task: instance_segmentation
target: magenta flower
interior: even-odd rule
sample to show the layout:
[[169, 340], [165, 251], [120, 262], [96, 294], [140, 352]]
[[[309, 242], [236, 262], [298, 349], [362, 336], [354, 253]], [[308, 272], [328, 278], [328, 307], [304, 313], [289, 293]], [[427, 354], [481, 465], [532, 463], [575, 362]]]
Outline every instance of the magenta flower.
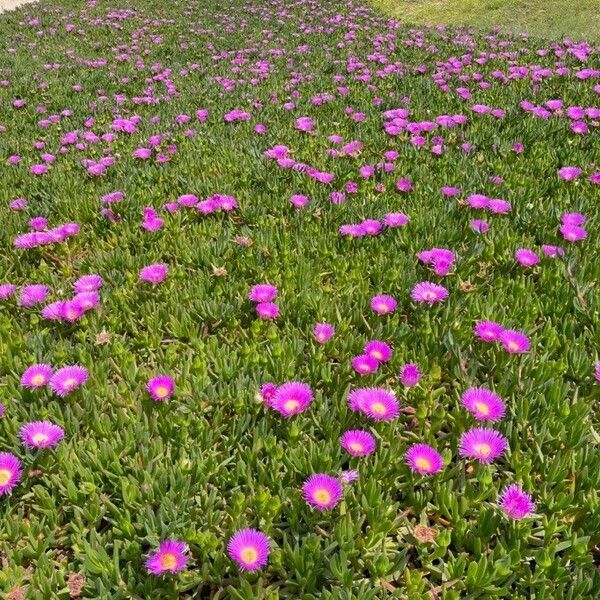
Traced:
[[24, 307], [31, 307], [45, 301], [48, 295], [49, 291], [47, 286], [39, 284], [27, 285], [22, 289], [19, 301], [19, 304]]
[[64, 438], [64, 430], [59, 426], [47, 421], [36, 421], [25, 424], [20, 430], [20, 436], [24, 445], [33, 448], [43, 448], [52, 447], [58, 444]]
[[270, 550], [270, 545], [268, 537], [263, 533], [254, 529], [247, 528], [236, 532], [229, 540], [227, 547], [229, 557], [239, 566], [240, 570], [253, 572], [263, 568], [267, 563]]
[[596, 381], [600, 383], [600, 361], [597, 361], [595, 365], [595, 370], [594, 374]]
[[89, 292], [81, 292], [76, 294], [73, 298], [72, 303], [76, 309], [79, 309], [83, 312], [87, 311], [98, 306], [100, 302], [100, 295], [94, 291]]
[[473, 428], [463, 434], [460, 439], [459, 446], [459, 453], [461, 457], [475, 459], [482, 463], [490, 463], [503, 454], [508, 447], [508, 440], [500, 433], [492, 429], [480, 428]]
[[87, 369], [78, 365], [67, 366], [57, 370], [52, 376], [49, 382], [49, 386], [53, 389], [54, 392], [60, 396], [65, 396], [85, 383], [89, 377]]
[[276, 298], [278, 294], [278, 290], [275, 286], [268, 284], [257, 284], [252, 287], [249, 293], [248, 298], [250, 300], [259, 303], [263, 303], [272, 302]]
[[488, 232], [489, 230], [489, 225], [486, 221], [478, 219], [473, 219], [470, 223], [471, 227], [475, 232], [483, 234]]
[[338, 503], [342, 497], [342, 487], [340, 481], [336, 478], [324, 473], [317, 473], [309, 477], [303, 485], [303, 496], [306, 501], [318, 510], [328, 510], [334, 508]]
[[91, 274], [89, 275], [85, 275], [81, 277], [75, 282], [73, 287], [75, 292], [80, 293], [87, 292], [91, 292], [99, 290], [103, 284], [103, 278], [96, 274]]
[[447, 298], [449, 294], [448, 290], [444, 287], [430, 282], [421, 282], [416, 285], [411, 292], [411, 297], [414, 302], [433, 304], [441, 302]]
[[511, 484], [504, 489], [499, 499], [499, 506], [508, 517], [517, 520], [523, 519], [535, 511], [536, 505], [531, 495], [523, 491], [521, 487], [515, 484]]
[[402, 178], [396, 181], [396, 189], [400, 192], [408, 192], [412, 190], [413, 189], [413, 185], [411, 180], [407, 178]]
[[582, 227], [577, 225], [569, 224], [564, 224], [560, 226], [560, 231], [563, 237], [567, 241], [572, 242], [581, 241], [587, 237], [587, 231]]
[[187, 563], [188, 558], [186, 554], [188, 548], [186, 543], [182, 541], [172, 539], [168, 539], [161, 542], [158, 549], [154, 553], [149, 556], [145, 562], [145, 566], [149, 573], [156, 575], [161, 575], [165, 573], [177, 573], [183, 570]]
[[326, 323], [320, 323], [315, 325], [313, 333], [315, 339], [318, 343], [323, 344], [327, 343], [333, 336], [335, 332], [335, 329], [333, 325]]
[[18, 483], [22, 477], [21, 463], [15, 455], [7, 452], [0, 452], [0, 496], [9, 493]]
[[444, 465], [442, 457], [435, 448], [426, 444], [418, 443], [410, 446], [405, 455], [406, 462], [412, 471], [427, 476], [432, 475], [440, 471]]
[[547, 245], [542, 245], [542, 250], [545, 256], [551, 258], [555, 258], [559, 257], [564, 256], [564, 250], [561, 246]]
[[287, 418], [305, 411], [312, 402], [314, 397], [313, 391], [310, 386], [301, 382], [293, 381], [282, 384], [278, 387], [269, 403], [272, 408]]
[[561, 167], [558, 172], [559, 178], [565, 181], [570, 181], [575, 179], [581, 175], [582, 169], [572, 166]]
[[59, 320], [62, 318], [63, 308], [64, 301], [57, 301], [47, 305], [42, 309], [41, 314], [43, 318], [50, 320]]
[[420, 261], [426, 264], [432, 265], [437, 276], [446, 276], [454, 264], [455, 254], [451, 251], [445, 248], [432, 248], [432, 249], [419, 252], [417, 256]]
[[403, 384], [407, 387], [412, 387], [416, 386], [419, 382], [422, 376], [421, 372], [417, 364], [413, 363], [406, 363], [402, 368], [400, 372], [400, 379]]
[[395, 419], [399, 413], [399, 404], [392, 392], [382, 388], [357, 388], [350, 393], [348, 397], [348, 403], [351, 410], [361, 412], [370, 418], [377, 421], [387, 421]]
[[503, 326], [496, 322], [492, 321], [480, 321], [475, 325], [474, 332], [475, 336], [488, 343], [497, 341], [500, 339], [500, 335], [504, 332]]
[[561, 224], [566, 225], [583, 226], [586, 222], [586, 215], [579, 213], [564, 213], [561, 217]]
[[490, 199], [488, 205], [489, 210], [493, 213], [498, 214], [505, 214], [511, 211], [511, 204], [503, 199]]
[[498, 339], [509, 353], [525, 353], [529, 351], [530, 347], [530, 342], [528, 337], [523, 332], [515, 330], [504, 330], [499, 335]]
[[377, 371], [379, 365], [379, 361], [371, 356], [367, 354], [356, 356], [351, 361], [353, 369], [358, 373], [363, 376], [365, 376]]
[[493, 422], [502, 419], [505, 413], [505, 405], [501, 398], [489, 389], [472, 387], [467, 389], [461, 396], [461, 402], [474, 416], [479, 421], [489, 421]]
[[392, 347], [386, 343], [378, 340], [372, 340], [365, 345], [364, 349], [364, 353], [375, 360], [380, 363], [388, 362], [391, 358], [393, 353]]
[[139, 280], [154, 284], [158, 284], [165, 280], [168, 274], [168, 265], [161, 263], [156, 263], [147, 266], [141, 269], [139, 273]]
[[83, 315], [84, 311], [83, 307], [77, 304], [72, 301], [63, 301], [59, 303], [58, 314], [58, 318], [66, 322], [74, 322], [78, 320]]
[[299, 194], [295, 194], [290, 197], [290, 200], [291, 204], [297, 208], [300, 208], [305, 206], [309, 203], [309, 199], [307, 196]]
[[304, 116], [297, 119], [295, 123], [295, 128], [300, 131], [304, 132], [308, 132], [314, 130], [314, 122], [312, 118]]
[[264, 402], [269, 406], [277, 390], [277, 386], [271, 382], [267, 382], [261, 386], [259, 391], [259, 395], [263, 402]]
[[274, 303], [270, 302], [261, 302], [256, 305], [256, 311], [258, 315], [261, 319], [266, 320], [274, 319], [278, 317], [280, 313], [278, 305]]
[[15, 294], [17, 287], [13, 284], [0, 284], [0, 300], [6, 300], [10, 297]]
[[397, 302], [392, 296], [386, 295], [380, 295], [374, 296], [371, 300], [371, 309], [375, 312], [380, 315], [385, 315], [391, 313], [395, 310], [397, 306]]
[[385, 226], [392, 228], [402, 227], [409, 223], [409, 218], [406, 214], [400, 213], [387, 213], [384, 217], [383, 221]]
[[372, 453], [376, 447], [376, 440], [369, 432], [361, 430], [348, 430], [342, 436], [340, 442], [341, 446], [353, 457], [363, 457]]
[[169, 399], [174, 392], [175, 388], [174, 380], [170, 376], [164, 375], [158, 375], [148, 380], [146, 387], [152, 399], [156, 401], [164, 401]]
[[21, 376], [21, 386], [32, 389], [42, 387], [48, 384], [53, 374], [53, 368], [48, 364], [34, 364], [26, 369]]
[[472, 208], [476, 209], [480, 209], [487, 208], [489, 204], [490, 199], [486, 196], [482, 194], [470, 194], [466, 199], [467, 204]]
[[539, 262], [539, 258], [536, 253], [529, 249], [523, 248], [516, 250], [515, 259], [518, 263], [524, 267], [528, 268], [533, 266]]

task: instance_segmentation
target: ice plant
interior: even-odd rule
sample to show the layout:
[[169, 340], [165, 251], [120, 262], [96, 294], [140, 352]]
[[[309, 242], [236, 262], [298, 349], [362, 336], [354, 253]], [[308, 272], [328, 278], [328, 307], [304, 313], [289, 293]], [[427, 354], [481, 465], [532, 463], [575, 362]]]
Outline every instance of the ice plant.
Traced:
[[501, 334], [505, 331], [502, 325], [493, 321], [479, 321], [474, 328], [474, 332], [477, 337], [483, 341], [488, 342], [495, 342], [499, 340]]
[[78, 365], [68, 366], [58, 369], [52, 376], [49, 381], [49, 385], [55, 393], [61, 396], [65, 396], [79, 387], [86, 382], [89, 376], [87, 369]]
[[426, 303], [432, 305], [432, 304], [441, 302], [447, 298], [449, 294], [448, 290], [444, 287], [430, 282], [421, 282], [416, 285], [411, 292], [411, 297], [413, 301], [420, 303]]
[[410, 445], [405, 455], [406, 462], [411, 470], [422, 475], [432, 475], [440, 471], [443, 467], [443, 459], [436, 449], [429, 445], [421, 443]]
[[480, 428], [473, 428], [463, 434], [460, 439], [459, 446], [459, 453], [461, 457], [475, 459], [482, 463], [490, 463], [503, 454], [508, 447], [508, 440], [500, 433], [492, 429]]
[[267, 382], [260, 387], [259, 394], [260, 399], [268, 405], [269, 405], [275, 394], [277, 390], [277, 386], [271, 382]]
[[505, 406], [503, 401], [497, 394], [486, 388], [482, 388], [470, 387], [461, 395], [461, 402], [474, 416], [479, 421], [488, 421], [492, 422], [499, 421], [504, 416], [505, 410]]
[[272, 408], [287, 418], [300, 413], [306, 410], [313, 400], [314, 396], [313, 392], [310, 386], [304, 383], [296, 381], [291, 381], [278, 386], [269, 403]]
[[530, 347], [530, 342], [528, 337], [523, 332], [515, 330], [504, 330], [499, 334], [498, 338], [506, 351], [512, 354], [519, 353], [525, 353], [529, 351]]
[[384, 315], [388, 314], [392, 312], [396, 309], [397, 305], [397, 301], [391, 296], [387, 295], [380, 295], [374, 296], [371, 300], [371, 307], [373, 311], [380, 315]]
[[393, 393], [383, 388], [357, 388], [348, 394], [348, 405], [351, 410], [361, 412], [376, 421], [386, 421], [395, 419], [399, 413], [399, 405]]
[[164, 401], [169, 399], [174, 392], [175, 388], [174, 380], [170, 376], [164, 375], [158, 375], [148, 380], [146, 387], [152, 399], [156, 401]]
[[148, 572], [154, 575], [162, 575], [166, 573], [177, 573], [183, 570], [187, 563], [188, 558], [186, 554], [188, 548], [186, 543], [182, 541], [174, 539], [168, 539], [161, 542], [158, 549], [147, 558], [145, 565]]
[[377, 371], [379, 365], [379, 361], [373, 357], [367, 354], [356, 356], [351, 361], [353, 369], [358, 373], [363, 376], [365, 376]]
[[256, 305], [256, 312], [259, 317], [264, 320], [268, 320], [277, 318], [280, 312], [277, 304], [270, 302], [261, 302]]
[[328, 510], [334, 508], [338, 503], [342, 497], [342, 487], [339, 479], [324, 473], [318, 473], [310, 476], [305, 482], [303, 486], [303, 495], [306, 501], [318, 510]]
[[516, 520], [520, 520], [528, 516], [535, 511], [536, 505], [531, 495], [523, 491], [521, 487], [515, 484], [511, 484], [505, 488], [499, 498], [498, 504], [505, 514], [509, 517]]
[[315, 339], [318, 343], [323, 344], [327, 343], [333, 336], [335, 332], [335, 328], [333, 325], [326, 323], [319, 323], [314, 326], [313, 334]]
[[168, 274], [168, 268], [166, 264], [160, 263], [156, 263], [147, 266], [141, 269], [139, 273], [139, 279], [142, 281], [154, 284], [162, 283], [166, 278]]
[[524, 248], [520, 248], [515, 253], [515, 259], [518, 263], [524, 267], [528, 268], [533, 266], [539, 262], [539, 257], [532, 250]]
[[259, 303], [266, 303], [271, 302], [277, 297], [278, 291], [277, 287], [269, 284], [258, 284], [251, 287], [248, 297], [250, 300]]
[[22, 289], [19, 301], [19, 304], [24, 307], [31, 307], [45, 301], [49, 293], [48, 287], [40, 284], [27, 285]]
[[254, 529], [247, 528], [236, 532], [230, 539], [227, 546], [228, 555], [238, 566], [243, 571], [256, 571], [264, 567], [267, 563], [270, 550], [270, 545], [268, 537], [263, 533]]
[[64, 438], [64, 430], [59, 426], [47, 421], [36, 421], [25, 424], [20, 430], [20, 436], [24, 445], [33, 448], [43, 448], [52, 447], [58, 444]]
[[417, 364], [413, 363], [406, 363], [402, 368], [400, 372], [400, 381], [407, 387], [412, 387], [416, 386], [419, 382], [422, 376], [419, 368]]
[[348, 430], [342, 436], [340, 442], [341, 446], [353, 457], [360, 457], [367, 456], [375, 450], [376, 446], [376, 440], [369, 432], [361, 430]]
[[30, 389], [42, 387], [48, 384], [53, 374], [53, 368], [48, 364], [34, 364], [26, 369], [23, 373], [20, 380], [23, 387], [32, 388]]
[[21, 463], [16, 456], [8, 452], [0, 452], [0, 496], [9, 493], [19, 482], [22, 476]]
[[379, 340], [372, 340], [365, 345], [364, 350], [364, 354], [370, 357], [380, 363], [388, 362], [391, 358], [393, 352], [391, 347], [386, 343]]

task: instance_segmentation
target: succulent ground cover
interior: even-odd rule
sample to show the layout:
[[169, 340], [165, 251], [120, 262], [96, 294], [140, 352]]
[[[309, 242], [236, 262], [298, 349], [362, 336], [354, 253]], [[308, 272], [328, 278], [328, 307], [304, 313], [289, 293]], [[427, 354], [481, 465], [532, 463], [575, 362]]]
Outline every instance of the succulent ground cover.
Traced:
[[592, 44], [403, 25], [358, 2], [295, 1], [83, 2], [51, 0], [0, 16], [0, 248], [0, 411], [0, 584], [7, 598], [327, 598], [592, 598], [600, 588], [599, 561], [600, 526], [598, 224], [600, 214], [599, 51]]

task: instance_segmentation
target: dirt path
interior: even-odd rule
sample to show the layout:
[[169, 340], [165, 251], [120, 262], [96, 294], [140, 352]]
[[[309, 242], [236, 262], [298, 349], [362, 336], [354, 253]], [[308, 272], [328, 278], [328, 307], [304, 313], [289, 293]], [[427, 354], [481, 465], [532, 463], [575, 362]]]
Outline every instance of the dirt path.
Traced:
[[23, 4], [29, 3], [34, 0], [0, 0], [0, 13], [5, 11], [12, 10]]

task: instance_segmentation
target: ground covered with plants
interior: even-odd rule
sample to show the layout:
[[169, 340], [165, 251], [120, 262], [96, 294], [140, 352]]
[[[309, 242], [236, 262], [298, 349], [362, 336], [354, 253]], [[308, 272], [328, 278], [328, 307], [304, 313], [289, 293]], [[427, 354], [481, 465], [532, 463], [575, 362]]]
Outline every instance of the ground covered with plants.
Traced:
[[600, 588], [600, 489], [598, 239], [600, 164], [600, 48], [584, 42], [554, 41], [441, 27], [410, 27], [382, 16], [364, 3], [314, 0], [78, 2], [49, 0], [0, 16], [0, 356], [0, 585], [6, 598], [163, 598], [268, 599], [593, 598]]

